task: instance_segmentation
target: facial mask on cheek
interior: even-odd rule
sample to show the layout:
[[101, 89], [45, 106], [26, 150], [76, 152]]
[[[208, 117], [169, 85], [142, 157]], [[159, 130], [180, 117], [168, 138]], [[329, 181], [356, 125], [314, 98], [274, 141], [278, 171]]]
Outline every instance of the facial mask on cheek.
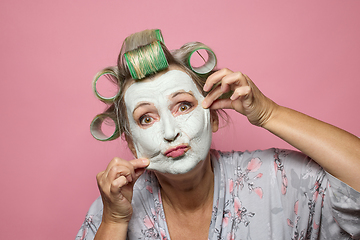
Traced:
[[[207, 157], [210, 147], [212, 135], [209, 110], [201, 108], [201, 103], [204, 98], [200, 93], [192, 79], [184, 72], [177, 70], [172, 70], [151, 81], [135, 83], [129, 87], [125, 94], [125, 100], [127, 107], [129, 122], [134, 144], [138, 158], [142, 157], [149, 158], [150, 162], [148, 169], [169, 173], [176, 174], [186, 173], [195, 167], [199, 162]], [[182, 91], [191, 92], [197, 100], [197, 106], [190, 112], [174, 117], [169, 109], [169, 96], [178, 91]], [[137, 122], [133, 119], [132, 111], [140, 101], [153, 104], [156, 108], [158, 112], [160, 120], [145, 129], [139, 126]], [[182, 156], [175, 158], [170, 157], [165, 154], [169, 149], [177, 148], [179, 146], [188, 146], [187, 150]], [[178, 137], [171, 141], [165, 140], [165, 135], [173, 135]]]

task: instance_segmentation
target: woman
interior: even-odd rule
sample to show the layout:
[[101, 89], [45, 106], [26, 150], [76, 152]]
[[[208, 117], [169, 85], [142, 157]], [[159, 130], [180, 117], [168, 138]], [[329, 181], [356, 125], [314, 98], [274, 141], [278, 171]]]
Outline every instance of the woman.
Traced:
[[[151, 30], [134, 34], [127, 38], [120, 53], [117, 68], [109, 68], [104, 71], [111, 73], [121, 90], [105, 114], [117, 120], [120, 134], [124, 134], [135, 159], [130, 161], [115, 157], [108, 165], [105, 171], [98, 173], [97, 179], [101, 196], [91, 207], [76, 239], [258, 239], [339, 239], [360, 238], [360, 179], [360, 140], [351, 134], [298, 112], [278, 105], [263, 95], [246, 75], [226, 69], [214, 72], [208, 77], [190, 66], [186, 60], [200, 43], [186, 44], [180, 49], [171, 53], [165, 48], [160, 32]], [[210, 149], [211, 134], [218, 130], [218, 116], [216, 112], [221, 109], [233, 109], [247, 117], [252, 124], [262, 127], [288, 142], [303, 153], [274, 149], [262, 151], [224, 153]], [[231, 96], [226, 98], [223, 94], [229, 92]]]

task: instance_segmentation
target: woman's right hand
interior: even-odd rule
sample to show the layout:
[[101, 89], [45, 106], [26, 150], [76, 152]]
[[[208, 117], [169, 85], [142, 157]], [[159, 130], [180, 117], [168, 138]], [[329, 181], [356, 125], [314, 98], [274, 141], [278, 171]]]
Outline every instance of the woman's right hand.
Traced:
[[114, 158], [107, 166], [106, 170], [97, 174], [97, 181], [104, 207], [103, 210], [103, 217], [102, 221], [105, 223], [127, 223], [130, 221], [132, 214], [132, 208], [131, 203], [133, 192], [133, 187], [136, 181], [141, 175], [150, 162], [148, 159], [136, 159], [129, 161], [119, 158]]

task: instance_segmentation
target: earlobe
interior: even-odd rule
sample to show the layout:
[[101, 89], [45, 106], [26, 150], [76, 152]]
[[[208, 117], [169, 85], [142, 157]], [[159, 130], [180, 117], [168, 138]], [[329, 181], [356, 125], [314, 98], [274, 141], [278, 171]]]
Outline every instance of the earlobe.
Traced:
[[212, 132], [217, 132], [217, 131], [219, 127], [219, 120], [217, 112], [214, 110], [210, 110], [210, 119], [212, 128]]

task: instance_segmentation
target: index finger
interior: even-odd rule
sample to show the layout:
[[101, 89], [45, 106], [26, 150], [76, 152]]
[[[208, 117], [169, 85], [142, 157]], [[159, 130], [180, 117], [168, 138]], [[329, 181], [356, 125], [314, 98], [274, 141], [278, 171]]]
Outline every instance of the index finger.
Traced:
[[213, 87], [213, 86], [222, 81], [221, 80], [227, 75], [233, 73], [230, 69], [224, 68], [212, 74], [208, 77], [204, 86], [203, 89], [206, 92], [210, 91]]
[[134, 178], [135, 182], [145, 170], [145, 169], [150, 163], [149, 159], [144, 158], [140, 158], [138, 159], [134, 159], [128, 162], [132, 164], [135, 172], [135, 180]]

